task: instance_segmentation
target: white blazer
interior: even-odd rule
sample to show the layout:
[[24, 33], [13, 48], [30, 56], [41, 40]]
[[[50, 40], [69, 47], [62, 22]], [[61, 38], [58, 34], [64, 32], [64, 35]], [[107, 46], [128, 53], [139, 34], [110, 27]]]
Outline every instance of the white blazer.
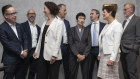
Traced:
[[[53, 56], [57, 57], [56, 60], [61, 60], [62, 58], [60, 44], [61, 46], [62, 35], [63, 31], [64, 23], [63, 21], [56, 18], [55, 18], [49, 26], [49, 28], [48, 28], [46, 33], [45, 36], [44, 48], [44, 52], [43, 55], [45, 60], [50, 61], [51, 57]], [[36, 54], [37, 52], [37, 58], [39, 58], [41, 45], [42, 35], [44, 28], [44, 27], [46, 23], [46, 21], [45, 21], [42, 26], [41, 29], [41, 31], [38, 42], [35, 52]]]
[[121, 38], [123, 33], [123, 28], [121, 23], [119, 23], [116, 19], [110, 24], [106, 24], [99, 37], [99, 55], [100, 57], [101, 53], [106, 54], [111, 54], [110, 60], [115, 61], [118, 53], [120, 53], [120, 48], [119, 50]]

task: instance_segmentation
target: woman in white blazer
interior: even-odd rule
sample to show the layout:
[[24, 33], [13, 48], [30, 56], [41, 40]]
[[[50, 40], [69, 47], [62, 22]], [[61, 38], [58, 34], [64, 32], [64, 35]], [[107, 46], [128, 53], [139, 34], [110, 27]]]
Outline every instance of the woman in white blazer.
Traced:
[[98, 59], [100, 60], [98, 72], [97, 76], [102, 79], [119, 79], [118, 64], [118, 62], [120, 58], [120, 54], [119, 50], [121, 37], [123, 32], [123, 28], [121, 23], [118, 22], [115, 18], [116, 13], [117, 9], [117, 4], [104, 4], [103, 7], [103, 19], [107, 20], [108, 24], [106, 24], [99, 37], [99, 54]]
[[37, 79], [58, 79], [60, 63], [62, 62], [60, 60], [62, 59], [61, 54], [61, 48], [60, 48], [62, 36], [64, 24], [63, 21], [60, 20], [55, 17], [57, 14], [59, 10], [56, 4], [52, 2], [45, 2], [44, 5], [44, 12], [46, 17], [48, 18], [47, 21], [44, 22], [41, 28], [41, 31], [38, 43], [34, 54], [33, 55], [34, 58], [39, 58], [38, 60], [38, 64], [37, 69], [38, 67], [37, 74]]

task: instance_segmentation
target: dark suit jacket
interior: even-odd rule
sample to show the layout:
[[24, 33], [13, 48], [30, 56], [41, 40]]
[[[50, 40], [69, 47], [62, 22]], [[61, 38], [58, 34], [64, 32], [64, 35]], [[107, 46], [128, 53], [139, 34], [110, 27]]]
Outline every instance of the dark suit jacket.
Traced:
[[89, 54], [91, 46], [91, 37], [90, 30], [85, 27], [83, 27], [84, 30], [82, 35], [81, 38], [81, 40], [79, 37], [76, 29], [77, 27], [76, 25], [74, 28], [73, 26], [70, 30], [69, 42], [72, 53], [72, 54], [76, 56], [77, 54], [81, 54], [87, 56]]
[[66, 28], [67, 36], [68, 38], [69, 34], [70, 26], [69, 21], [68, 21], [64, 19], [64, 23]]
[[[32, 38], [31, 31], [28, 21], [25, 22], [20, 25], [22, 25], [22, 29], [23, 29], [27, 37], [28, 45], [28, 49], [29, 51], [32, 47]], [[38, 40], [40, 33], [40, 27], [37, 25], [36, 25], [38, 33], [38, 37], [37, 40]]]
[[[105, 25], [105, 23], [101, 22], [100, 21], [99, 33], [100, 34]], [[91, 25], [93, 24], [90, 24], [86, 27], [90, 29], [91, 29]]]
[[19, 62], [21, 61], [19, 60], [22, 60], [20, 57], [22, 50], [23, 48], [23, 50], [27, 49], [27, 43], [26, 36], [23, 32], [22, 34], [22, 29], [21, 29], [19, 24], [16, 23], [17, 32], [18, 34], [18, 39], [17, 37], [13, 30], [12, 29], [7, 22], [3, 22], [0, 26], [0, 40], [3, 46], [4, 51], [3, 49], [3, 51], [2, 62], [7, 65], [10, 64], [15, 64]]
[[[123, 35], [122, 34], [121, 45], [121, 50], [123, 53], [127, 53], [134, 52], [134, 51], [138, 52], [140, 44], [140, 17], [138, 17], [134, 15], [125, 29]], [[124, 27], [124, 22], [123, 25]]]

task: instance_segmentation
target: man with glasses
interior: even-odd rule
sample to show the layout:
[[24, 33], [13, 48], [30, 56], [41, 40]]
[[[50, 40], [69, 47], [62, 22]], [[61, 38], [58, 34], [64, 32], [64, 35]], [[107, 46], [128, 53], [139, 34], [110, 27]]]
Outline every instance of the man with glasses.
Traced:
[[124, 32], [122, 36], [121, 43], [121, 53], [122, 51], [121, 56], [121, 61], [123, 70], [124, 76], [125, 79], [138, 79], [136, 72], [137, 73], [136, 65], [136, 61], [139, 50], [140, 44], [140, 18], [134, 14], [135, 10], [135, 5], [132, 3], [126, 3], [124, 6], [124, 14], [126, 18], [126, 19], [123, 23]]
[[22, 23], [22, 28], [24, 31], [27, 37], [28, 43], [28, 51], [29, 49], [28, 54], [26, 61], [26, 70], [25, 70], [27, 73], [29, 67], [29, 72], [28, 79], [35, 79], [36, 68], [37, 60], [33, 58], [33, 54], [35, 50], [39, 36], [40, 32], [40, 28], [35, 22], [36, 14], [34, 10], [32, 9], [31, 9], [27, 11], [27, 16], [28, 20], [26, 22]]
[[25, 74], [24, 72], [25, 68], [25, 64], [24, 60], [27, 56], [27, 45], [26, 36], [23, 32], [18, 23], [16, 23], [16, 13], [17, 13], [13, 7], [12, 5], [6, 5], [2, 7], [2, 13], [5, 19], [5, 20], [0, 26], [0, 40], [3, 46], [3, 51], [2, 62], [6, 67], [7, 65], [7, 69], [4, 71], [4, 75], [3, 79], [13, 79], [15, 76], [15, 79], [25, 79]]

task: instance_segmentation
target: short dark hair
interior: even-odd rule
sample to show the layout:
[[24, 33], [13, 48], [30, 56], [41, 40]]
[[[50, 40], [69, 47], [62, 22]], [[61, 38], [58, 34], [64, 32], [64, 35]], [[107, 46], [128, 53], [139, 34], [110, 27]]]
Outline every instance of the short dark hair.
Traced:
[[78, 20], [78, 17], [81, 16], [85, 17], [86, 18], [85, 14], [81, 12], [79, 12], [76, 16], [76, 20]]
[[100, 14], [99, 10], [95, 9], [90, 10], [93, 11], [95, 11], [97, 15], [98, 14], [99, 14], [98, 19], [100, 16]]
[[62, 6], [67, 6], [64, 4], [58, 4], [58, 6], [59, 10]]
[[44, 4], [50, 11], [51, 14], [55, 16], [58, 14], [59, 10], [58, 6], [53, 2], [46, 1]]
[[2, 14], [4, 15], [5, 14], [7, 9], [14, 6], [11, 5], [9, 4], [2, 7]]
[[117, 8], [117, 4], [104, 4], [102, 10], [106, 10], [108, 13], [111, 12], [113, 13], [111, 13], [112, 17], [116, 18], [115, 17], [117, 10], [118, 6]]

